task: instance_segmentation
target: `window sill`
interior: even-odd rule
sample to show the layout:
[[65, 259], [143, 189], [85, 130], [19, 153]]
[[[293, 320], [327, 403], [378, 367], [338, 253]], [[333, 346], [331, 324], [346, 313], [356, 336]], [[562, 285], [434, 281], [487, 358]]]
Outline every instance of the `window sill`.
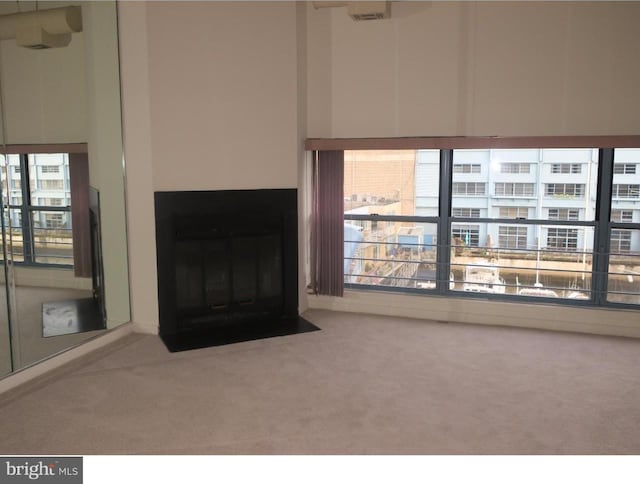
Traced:
[[609, 307], [581, 307], [542, 303], [513, 302], [464, 297], [446, 297], [433, 295], [429, 296], [379, 291], [355, 290], [345, 290], [344, 297], [316, 296], [308, 295], [308, 304], [310, 308], [415, 318], [436, 321], [442, 321], [527, 328], [640, 338], [640, 321], [637, 310]]

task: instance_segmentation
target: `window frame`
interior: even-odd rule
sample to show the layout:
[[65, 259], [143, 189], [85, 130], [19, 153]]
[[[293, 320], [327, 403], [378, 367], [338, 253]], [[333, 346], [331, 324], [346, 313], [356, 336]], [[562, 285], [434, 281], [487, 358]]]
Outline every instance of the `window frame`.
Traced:
[[[22, 233], [23, 245], [22, 254], [18, 254], [23, 260], [12, 260], [15, 264], [24, 266], [43, 267], [69, 268], [74, 267], [73, 256], [70, 264], [43, 262], [39, 262], [37, 258], [35, 238], [35, 234], [37, 230], [53, 230], [48, 227], [48, 223], [45, 221], [45, 227], [35, 227], [33, 212], [51, 212], [63, 214], [67, 213], [70, 221], [71, 219], [71, 205], [64, 205], [46, 206], [32, 203], [31, 185], [32, 177], [37, 174], [32, 173], [29, 164], [29, 155], [35, 154], [39, 154], [37, 150], [33, 151], [29, 149], [29, 152], [13, 153], [2, 153], [6, 156], [15, 155], [19, 156], [19, 170], [14, 170], [14, 173], [20, 175], [20, 180], [21, 204], [9, 203], [5, 204], [8, 210], [17, 210], [20, 215], [20, 228]], [[36, 172], [39, 165], [32, 165]], [[69, 154], [69, 151], [62, 152]], [[4, 259], [0, 263], [4, 264]]]
[[[639, 310], [640, 305], [607, 300], [608, 259], [611, 229], [616, 227], [640, 230], [640, 223], [614, 222], [609, 220], [614, 197], [612, 188], [614, 153], [615, 148], [640, 148], [640, 136], [576, 136], [570, 137], [456, 138], [409, 138], [357, 139], [307, 139], [304, 147], [309, 150], [340, 149], [346, 150], [415, 149], [440, 149], [441, 166], [438, 217], [408, 217], [417, 222], [438, 223], [438, 276], [436, 289], [432, 291], [412, 291], [402, 290], [402, 292], [416, 292], [422, 295], [441, 295], [471, 298], [478, 297], [513, 302], [524, 302], [528, 304], [547, 303], [569, 306], [612, 307]], [[454, 196], [461, 196], [452, 192], [452, 166], [454, 149], [525, 149], [586, 148], [598, 150], [598, 168], [595, 218], [589, 221], [573, 221], [534, 219], [527, 220], [490, 218], [455, 218], [456, 223], [495, 223], [553, 226], [589, 227], [593, 229], [593, 252], [591, 298], [587, 300], [533, 298], [528, 296], [463, 293], [459, 291], [449, 291], [450, 250], [451, 204]], [[389, 287], [362, 286], [361, 289], [392, 291]], [[393, 217], [398, 221], [403, 221], [407, 217]], [[581, 192], [584, 199], [585, 193], [584, 187]]]

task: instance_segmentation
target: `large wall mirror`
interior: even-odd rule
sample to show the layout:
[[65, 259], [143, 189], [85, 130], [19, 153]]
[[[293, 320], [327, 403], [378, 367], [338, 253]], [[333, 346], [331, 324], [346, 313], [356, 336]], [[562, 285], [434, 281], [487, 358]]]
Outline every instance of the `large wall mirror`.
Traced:
[[87, 2], [42, 2], [0, 1], [0, 161], [2, 192], [0, 291], [0, 377], [26, 367], [99, 335], [129, 320], [130, 316], [124, 189], [124, 178], [118, 50], [116, 1]]

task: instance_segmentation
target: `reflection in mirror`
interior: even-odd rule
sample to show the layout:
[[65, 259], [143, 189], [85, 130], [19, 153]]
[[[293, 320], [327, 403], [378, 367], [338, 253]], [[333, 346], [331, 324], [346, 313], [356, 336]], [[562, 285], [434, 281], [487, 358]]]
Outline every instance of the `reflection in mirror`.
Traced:
[[115, 2], [21, 2], [0, 2], [0, 87], [2, 134], [2, 281], [0, 311], [0, 375], [25, 367], [82, 342], [129, 320], [128, 281], [126, 247], [116, 12]]

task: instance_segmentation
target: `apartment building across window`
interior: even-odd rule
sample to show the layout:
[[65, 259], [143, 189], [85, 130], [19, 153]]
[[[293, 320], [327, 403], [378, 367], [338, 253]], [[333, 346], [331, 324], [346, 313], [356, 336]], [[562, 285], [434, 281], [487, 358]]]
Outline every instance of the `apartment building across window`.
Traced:
[[59, 173], [59, 168], [61, 168], [57, 165], [43, 165], [41, 168], [42, 173]]
[[[370, 159], [364, 151], [345, 155], [345, 226], [359, 226], [363, 229], [345, 245], [345, 282], [355, 288], [362, 286], [382, 286], [395, 290], [435, 290], [459, 294], [486, 293], [498, 298], [511, 296], [553, 298], [570, 305], [584, 299], [595, 305], [618, 304], [640, 305], [640, 285], [636, 276], [640, 253], [640, 178], [630, 167], [614, 169], [615, 165], [640, 165], [640, 148], [608, 150], [592, 148], [528, 149], [480, 149], [418, 150], [402, 154], [402, 162], [393, 171], [373, 161], [401, 154], [372, 152]], [[353, 201], [352, 194], [373, 194], [365, 200]], [[610, 192], [598, 188], [612, 186], [611, 197], [601, 198]], [[448, 173], [447, 180], [442, 180], [442, 173]], [[605, 250], [595, 249], [596, 242]]]

